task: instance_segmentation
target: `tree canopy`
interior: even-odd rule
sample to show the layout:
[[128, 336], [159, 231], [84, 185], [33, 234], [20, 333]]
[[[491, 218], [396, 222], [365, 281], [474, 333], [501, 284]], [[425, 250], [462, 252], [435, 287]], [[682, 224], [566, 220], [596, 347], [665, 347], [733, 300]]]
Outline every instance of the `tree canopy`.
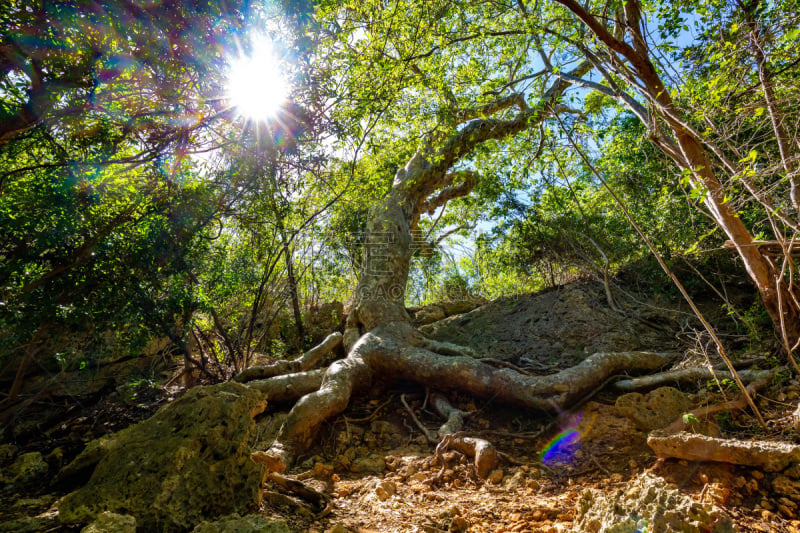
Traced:
[[[218, 380], [246, 367], [254, 353], [292, 351], [316, 341], [304, 326], [304, 310], [336, 298], [357, 309], [380, 234], [407, 239], [392, 299], [398, 306], [424, 302], [453, 284], [489, 296], [539, 288], [584, 275], [605, 279], [649, 253], [611, 193], [616, 192], [663, 257], [685, 256], [729, 242], [758, 291], [788, 354], [800, 344], [800, 300], [795, 293], [793, 252], [798, 218], [798, 76], [796, 3], [499, 1], [328, 0], [315, 2], [6, 2], [0, 10], [3, 27], [0, 43], [0, 329], [7, 340], [0, 352], [5, 375], [24, 376], [32, 363], [55, 370], [137, 350], [150, 336], [167, 336], [187, 362]], [[251, 52], [257, 35], [270, 37], [291, 90], [274, 117], [256, 121], [240, 115], [225, 89], [233, 59]], [[470, 253], [449, 253], [445, 244], [458, 237], [471, 243]], [[404, 219], [400, 234], [387, 223]], [[364, 312], [361, 334], [373, 323]]]

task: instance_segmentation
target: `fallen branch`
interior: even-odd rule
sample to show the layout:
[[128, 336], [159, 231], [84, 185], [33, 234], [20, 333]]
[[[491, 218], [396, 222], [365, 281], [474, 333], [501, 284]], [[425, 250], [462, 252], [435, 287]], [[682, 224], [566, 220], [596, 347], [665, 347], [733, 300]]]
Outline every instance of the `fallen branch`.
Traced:
[[437, 434], [430, 430], [426, 427], [422, 423], [418, 418], [411, 407], [408, 404], [405, 399], [405, 393], [401, 397], [401, 401], [403, 405], [411, 417], [413, 421], [416, 425], [422, 432], [428, 441], [432, 443], [438, 443]]
[[318, 345], [306, 352], [302, 356], [290, 361], [280, 361], [271, 365], [261, 366], [254, 366], [243, 371], [233, 378], [236, 381], [245, 383], [252, 380], [272, 378], [280, 375], [307, 371], [315, 366], [329, 353], [340, 345], [342, 341], [342, 334], [338, 332], [334, 332], [327, 337]]

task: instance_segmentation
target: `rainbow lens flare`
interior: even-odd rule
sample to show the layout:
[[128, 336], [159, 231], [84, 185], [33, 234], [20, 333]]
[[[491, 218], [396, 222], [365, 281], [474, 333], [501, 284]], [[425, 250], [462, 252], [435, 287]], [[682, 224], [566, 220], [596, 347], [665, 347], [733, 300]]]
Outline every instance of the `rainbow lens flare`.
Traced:
[[551, 439], [544, 448], [541, 454], [541, 460], [544, 465], [556, 463], [563, 463], [571, 461], [576, 451], [579, 447], [581, 438], [590, 428], [591, 424], [586, 424], [584, 428], [579, 429], [583, 420], [583, 412], [570, 417], [567, 427]]

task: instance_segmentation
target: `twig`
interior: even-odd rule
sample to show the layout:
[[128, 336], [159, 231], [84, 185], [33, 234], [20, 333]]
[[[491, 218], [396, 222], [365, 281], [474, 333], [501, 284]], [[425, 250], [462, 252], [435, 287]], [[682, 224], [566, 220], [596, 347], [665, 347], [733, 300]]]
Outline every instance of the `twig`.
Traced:
[[370, 422], [376, 419], [380, 410], [390, 403], [394, 398], [393, 394], [390, 398], [375, 408], [371, 414], [365, 417], [359, 418], [354, 418], [342, 417], [346, 422], [353, 423], [357, 423]]
[[406, 409], [410, 415], [412, 419], [417, 426], [423, 433], [429, 442], [433, 443], [437, 443], [438, 439], [436, 433], [426, 428], [417, 417], [406, 401], [405, 398], [405, 394], [401, 394], [401, 401], [403, 405]]

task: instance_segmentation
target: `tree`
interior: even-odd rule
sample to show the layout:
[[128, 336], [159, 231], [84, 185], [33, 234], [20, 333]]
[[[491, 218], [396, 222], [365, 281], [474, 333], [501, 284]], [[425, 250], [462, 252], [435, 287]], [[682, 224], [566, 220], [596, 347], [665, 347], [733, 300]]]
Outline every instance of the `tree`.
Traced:
[[[653, 22], [646, 19], [641, 2], [581, 4], [572, 0], [556, 0], [592, 33], [594, 47], [579, 45], [603, 78], [601, 83], [573, 79], [567, 74], [561, 77], [595, 89], [623, 103], [647, 125], [650, 139], [684, 171], [692, 187], [703, 194], [705, 208], [719, 228], [724, 231], [755, 285], [790, 358], [800, 341], [800, 301], [795, 293], [792, 255], [793, 237], [798, 228], [791, 211], [797, 211], [797, 165], [787, 128], [797, 121], [786, 104], [777, 102], [775, 68], [767, 58], [771, 50], [782, 64], [779, 70], [788, 87], [796, 87], [796, 61], [791, 62], [786, 54], [787, 38], [795, 34], [791, 21], [787, 27], [780, 13], [793, 13], [794, 4], [760, 5], [759, 1], [738, 4], [730, 9], [724, 3], [713, 3], [708, 6], [689, 4], [685, 9], [701, 19], [696, 24], [705, 31], [705, 44], [719, 39], [727, 59], [719, 49], [696, 61], [702, 90], [693, 94], [703, 98], [704, 103], [682, 101], [682, 95], [695, 89], [691, 71], [680, 72], [662, 62], [651, 32]], [[781, 253], [779, 261], [763, 253], [733, 200], [744, 200], [748, 194], [758, 203], [767, 219], [774, 246]], [[755, 89], [759, 89], [761, 114], [769, 117], [771, 131], [767, 137], [755, 132], [761, 125], [746, 121], [749, 132], [734, 132], [724, 126], [724, 114], [750, 112]], [[662, 29], [662, 35], [677, 35], [687, 18], [682, 6], [661, 5], [668, 22]], [[781, 168], [765, 172], [757, 171], [762, 153], [778, 153]], [[719, 60], [743, 77], [730, 76], [731, 72], [719, 67]], [[774, 196], [766, 191], [775, 186], [784, 196]], [[742, 79], [754, 83], [741, 90]], [[738, 31], [737, 20], [749, 32]], [[775, 39], [765, 40], [764, 33], [772, 35]], [[756, 142], [748, 151], [746, 143]]]
[[[308, 446], [321, 422], [345, 409], [353, 393], [366, 389], [374, 376], [416, 381], [541, 410], [562, 409], [586, 390], [622, 368], [658, 368], [669, 358], [663, 354], [597, 354], [575, 368], [537, 380], [507, 369], [497, 369], [474, 358], [469, 349], [427, 339], [412, 327], [404, 305], [414, 234], [421, 217], [432, 215], [452, 201], [472, 193], [485, 179], [479, 171], [477, 154], [490, 145], [533, 133], [556, 114], [572, 112], [565, 103], [571, 82], [529, 63], [530, 53], [543, 45], [534, 17], [521, 2], [514, 6], [466, 2], [456, 14], [447, 2], [413, 3], [398, 1], [389, 6], [360, 2], [320, 15], [333, 29], [328, 61], [347, 60], [351, 77], [346, 78], [344, 102], [350, 98], [357, 104], [356, 128], [377, 115], [387, 127], [373, 135], [398, 135], [401, 126], [409, 138], [417, 138], [418, 149], [397, 169], [385, 195], [371, 207], [367, 220], [360, 276], [342, 340], [348, 356], [325, 369], [319, 388], [298, 399], [270, 450], [254, 455], [274, 470], [284, 470]], [[566, 74], [575, 80], [588, 73], [591, 64], [564, 53]], [[382, 75], [366, 88], [358, 77], [366, 73]], [[284, 377], [307, 385], [309, 373]], [[411, 112], [420, 113], [414, 122], [408, 121]]]
[[0, 44], [0, 265], [0, 326], [6, 339], [0, 357], [4, 369], [18, 368], [9, 395], [13, 401], [33, 360], [51, 372], [86, 362], [83, 353], [74, 362], [64, 355], [74, 343], [80, 352], [103, 353], [88, 346], [111, 329], [133, 347], [148, 334], [168, 335], [182, 345], [185, 336], [179, 330], [193, 310], [193, 295], [185, 275], [205, 244], [197, 238], [221, 206], [211, 184], [197, 180], [197, 164], [188, 153], [209, 138], [209, 126], [225, 112], [226, 103], [210, 99], [225, 61], [216, 51], [217, 43], [243, 24], [244, 12], [206, 2], [163, 2], [142, 6], [133, 2], [8, 2], [2, 4]]

